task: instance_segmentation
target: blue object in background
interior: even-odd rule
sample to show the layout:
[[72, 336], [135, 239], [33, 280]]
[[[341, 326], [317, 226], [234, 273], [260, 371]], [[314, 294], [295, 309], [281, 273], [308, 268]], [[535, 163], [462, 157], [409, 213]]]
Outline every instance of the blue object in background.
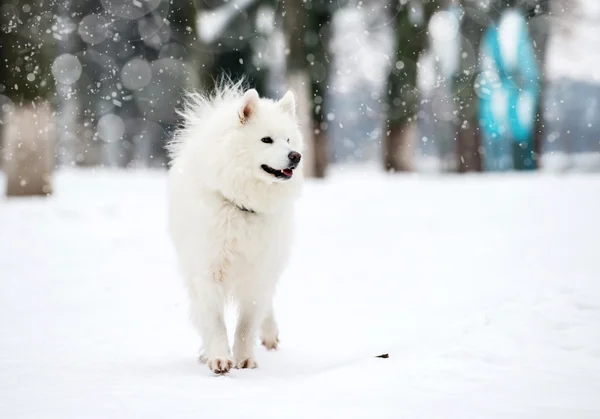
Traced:
[[474, 83], [479, 100], [479, 120], [482, 133], [483, 165], [485, 171], [531, 170], [535, 169], [533, 130], [534, 132], [536, 110], [540, 94], [539, 71], [531, 40], [528, 33], [525, 18], [514, 9], [504, 13], [499, 23], [486, 29], [482, 41], [480, 50], [482, 62], [481, 72]]

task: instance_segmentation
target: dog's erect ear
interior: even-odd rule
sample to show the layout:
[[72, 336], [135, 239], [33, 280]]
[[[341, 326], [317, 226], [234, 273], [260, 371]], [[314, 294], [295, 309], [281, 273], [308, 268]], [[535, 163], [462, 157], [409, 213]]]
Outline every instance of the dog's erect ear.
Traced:
[[286, 112], [292, 115], [293, 116], [295, 116], [296, 110], [295, 98], [294, 95], [292, 91], [287, 91], [286, 93], [278, 103], [281, 108]]
[[259, 97], [258, 93], [255, 89], [251, 89], [246, 91], [243, 97], [242, 104], [238, 112], [239, 119], [242, 124], [246, 122], [251, 116], [255, 111], [258, 105], [259, 101]]

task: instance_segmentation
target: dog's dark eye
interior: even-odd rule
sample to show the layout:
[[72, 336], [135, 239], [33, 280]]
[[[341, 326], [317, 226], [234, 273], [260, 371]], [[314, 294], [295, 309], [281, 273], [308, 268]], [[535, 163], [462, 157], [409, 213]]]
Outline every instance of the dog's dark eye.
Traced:
[[290, 143], [290, 139], [288, 137], [287, 141], [288, 145]]
[[262, 142], [268, 144], [272, 144], [274, 142], [272, 138], [270, 137], [265, 137], [261, 139]]

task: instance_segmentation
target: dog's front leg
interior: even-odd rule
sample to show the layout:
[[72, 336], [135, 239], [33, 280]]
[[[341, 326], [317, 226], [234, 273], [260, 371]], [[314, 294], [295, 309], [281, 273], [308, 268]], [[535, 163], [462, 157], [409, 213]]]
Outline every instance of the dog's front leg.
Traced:
[[191, 313], [193, 322], [202, 338], [203, 344], [203, 350], [200, 360], [208, 365], [208, 366], [214, 373], [221, 374], [227, 373], [233, 365], [230, 355], [226, 327], [224, 319], [224, 304], [225, 300], [221, 286], [211, 279], [198, 278], [190, 283], [194, 285], [190, 287], [191, 301]]
[[262, 317], [263, 305], [260, 300], [247, 297], [238, 302], [238, 320], [235, 335], [233, 350], [236, 368], [257, 368], [257, 363], [254, 357], [254, 350], [259, 324]]

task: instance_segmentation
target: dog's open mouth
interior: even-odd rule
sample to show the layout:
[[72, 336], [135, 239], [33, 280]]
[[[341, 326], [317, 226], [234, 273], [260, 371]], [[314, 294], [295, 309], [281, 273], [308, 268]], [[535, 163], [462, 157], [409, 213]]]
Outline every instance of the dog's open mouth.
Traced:
[[282, 170], [278, 170], [274, 169], [267, 165], [264, 164], [260, 166], [264, 171], [274, 176], [279, 179], [290, 179], [293, 175], [293, 168], [287, 168]]

